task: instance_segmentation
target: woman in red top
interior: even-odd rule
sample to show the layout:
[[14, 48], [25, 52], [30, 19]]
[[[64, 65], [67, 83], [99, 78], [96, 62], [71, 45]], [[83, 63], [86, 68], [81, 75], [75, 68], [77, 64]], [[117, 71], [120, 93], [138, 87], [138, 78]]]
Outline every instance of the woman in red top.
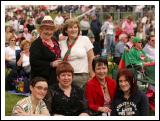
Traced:
[[87, 101], [88, 101], [88, 106], [90, 110], [90, 115], [109, 115], [111, 111], [110, 106], [112, 100], [115, 94], [116, 86], [116, 81], [107, 76], [106, 75], [108, 71], [108, 62], [106, 58], [99, 57], [95, 57], [92, 63], [92, 67], [95, 73], [95, 77], [94, 77], [90, 80], [87, 82], [86, 87], [85, 93]]

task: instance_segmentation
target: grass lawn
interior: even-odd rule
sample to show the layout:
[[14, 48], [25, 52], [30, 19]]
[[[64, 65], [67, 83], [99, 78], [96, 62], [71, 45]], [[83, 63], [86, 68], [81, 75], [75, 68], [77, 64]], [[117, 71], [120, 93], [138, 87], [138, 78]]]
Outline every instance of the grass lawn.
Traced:
[[[5, 115], [7, 116], [11, 116], [12, 111], [13, 107], [17, 102], [19, 100], [25, 97], [26, 96], [21, 96], [13, 94], [9, 94], [8, 92], [5, 92], [5, 101], [6, 99], [5, 104]], [[150, 111], [149, 114], [149, 116], [155, 116], [155, 113], [152, 111]]]
[[7, 92], [5, 92], [5, 114], [6, 116], [10, 116], [12, 112], [13, 107], [17, 102], [18, 101], [24, 97], [25, 96], [19, 96], [14, 94], [10, 94]]

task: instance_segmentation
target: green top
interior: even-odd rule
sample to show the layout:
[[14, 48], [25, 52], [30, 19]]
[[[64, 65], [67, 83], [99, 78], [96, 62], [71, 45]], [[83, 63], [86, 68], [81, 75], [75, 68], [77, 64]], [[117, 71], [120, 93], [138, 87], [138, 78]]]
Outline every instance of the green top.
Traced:
[[126, 67], [127, 66], [131, 64], [140, 65], [142, 65], [143, 67], [144, 62], [150, 62], [151, 60], [152, 59], [148, 58], [143, 50], [138, 50], [133, 47], [134, 48], [131, 48], [129, 52], [125, 51], [124, 52], [123, 56], [122, 57], [125, 62]]

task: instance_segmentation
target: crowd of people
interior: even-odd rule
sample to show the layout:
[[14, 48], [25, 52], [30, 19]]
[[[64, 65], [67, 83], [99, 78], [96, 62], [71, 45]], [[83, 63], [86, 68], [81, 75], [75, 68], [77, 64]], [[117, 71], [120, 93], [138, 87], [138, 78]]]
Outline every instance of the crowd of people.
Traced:
[[[128, 115], [149, 115], [149, 104], [147, 96], [138, 88], [137, 80], [134, 77], [134, 73], [127, 69], [130, 65], [138, 65], [142, 63], [143, 66], [155, 62], [155, 31], [154, 18], [146, 14], [143, 18], [139, 18], [136, 22], [134, 16], [130, 15], [118, 23], [113, 19], [112, 15], [107, 15], [105, 21], [101, 23], [97, 14], [86, 14], [81, 18], [67, 17], [63, 17], [59, 10], [57, 15], [54, 19], [42, 9], [40, 14], [31, 11], [35, 9], [32, 5], [27, 8], [32, 12], [30, 13], [23, 11], [15, 11], [11, 17], [10, 14], [6, 14], [5, 41], [6, 48], [5, 53], [6, 70], [12, 69], [6, 77], [6, 90], [11, 90], [15, 89], [15, 80], [21, 76], [21, 71], [27, 77], [28, 87], [27, 92], [31, 91], [31, 95], [19, 101], [13, 108], [12, 115], [64, 115], [69, 116], [107, 115], [122, 115], [120, 116]], [[116, 81], [109, 76], [108, 60], [113, 57], [113, 62], [117, 64], [119, 70]]]

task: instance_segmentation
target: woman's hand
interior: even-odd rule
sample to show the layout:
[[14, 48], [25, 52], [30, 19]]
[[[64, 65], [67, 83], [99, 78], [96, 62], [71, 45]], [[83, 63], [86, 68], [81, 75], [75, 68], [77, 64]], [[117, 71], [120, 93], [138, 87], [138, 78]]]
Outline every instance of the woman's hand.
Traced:
[[28, 113], [17, 107], [14, 112], [14, 115], [19, 116], [29, 116], [29, 113]]
[[98, 111], [106, 113], [109, 112], [111, 112], [111, 109], [107, 107], [100, 107], [99, 106]]
[[63, 60], [59, 59], [57, 60], [56, 60], [50, 63], [51, 67], [53, 67], [53, 68], [58, 66], [58, 63], [59, 65], [62, 61]]
[[82, 113], [78, 116], [90, 116], [86, 113]]

